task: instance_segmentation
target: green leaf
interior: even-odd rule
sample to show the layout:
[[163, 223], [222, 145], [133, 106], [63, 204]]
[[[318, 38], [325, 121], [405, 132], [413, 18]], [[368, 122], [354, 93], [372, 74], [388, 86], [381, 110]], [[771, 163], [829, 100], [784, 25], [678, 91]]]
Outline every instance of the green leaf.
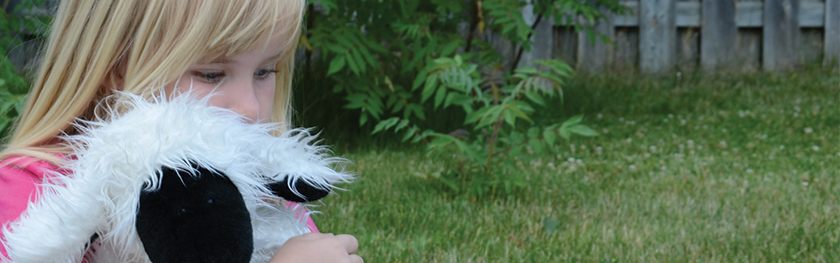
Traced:
[[425, 102], [430, 97], [433, 95], [437, 86], [438, 75], [437, 74], [433, 74], [429, 76], [430, 77], [426, 80], [426, 84], [421, 94], [421, 102]]
[[505, 122], [509, 124], [510, 126], [515, 127], [515, 121], [516, 119], [512, 111], [513, 108], [509, 108], [508, 110], [505, 110], [503, 115]]
[[532, 139], [538, 137], [540, 133], [539, 128], [535, 127], [530, 127], [527, 132], [527, 136]]
[[578, 124], [573, 126], [569, 127], [569, 131], [576, 134], [583, 136], [587, 136], [589, 137], [599, 135], [594, 130], [589, 127], [582, 124]]
[[468, 105], [471, 103], [472, 98], [469, 96], [461, 94], [455, 93], [448, 93], [446, 99], [444, 103], [444, 108], [445, 108], [453, 104], [461, 106]]
[[583, 117], [583, 115], [576, 115], [567, 120], [562, 124], [561, 129], [564, 127], [566, 127], [580, 123]]
[[406, 120], [404, 120], [399, 122], [395, 129], [395, 132], [397, 132], [406, 127], [410, 123]]
[[359, 123], [361, 127], [362, 126], [367, 122], [368, 118], [368, 114], [362, 113], [360, 117]]
[[371, 134], [375, 134], [379, 132], [380, 131], [389, 129], [395, 125], [396, 125], [399, 120], [399, 118], [397, 117], [393, 117], [379, 122], [375, 127]]
[[345, 62], [345, 57], [341, 56], [338, 56], [331, 61], [328, 71], [327, 76], [328, 76], [342, 69], [345, 65], [346, 61]]
[[456, 192], [459, 192], [460, 190], [458, 186], [458, 183], [452, 180], [442, 176], [438, 177], [435, 177], [445, 185], [451, 189]]
[[367, 99], [367, 94], [363, 93], [357, 93], [353, 94], [347, 95], [346, 99], [350, 103], [346, 105], [345, 108], [352, 109], [358, 109], [364, 107], [366, 103], [365, 103]]
[[525, 96], [538, 105], [542, 106], [546, 106], [545, 100], [542, 97], [539, 93], [532, 91], [528, 91], [524, 92]]
[[571, 133], [569, 130], [562, 127], [559, 130], [560, 135], [565, 139], [570, 139]]
[[515, 116], [525, 120], [533, 124], [533, 122], [527, 115], [527, 114], [518, 108], [516, 107], [510, 107], [509, 110]]
[[428, 74], [426, 70], [421, 70], [416, 77], [412, 85], [412, 91], [414, 91], [423, 84], [426, 80]]
[[360, 69], [356, 61], [354, 61], [352, 56], [348, 54], [346, 56], [345, 54], [346, 61], [348, 66], [350, 67], [351, 71], [357, 75], [359, 75], [360, 71]]
[[545, 141], [548, 146], [553, 146], [556, 140], [556, 134], [554, 130], [552, 129], [545, 129], [543, 132], [543, 137]]
[[443, 88], [439, 88], [437, 92], [436, 93], [434, 103], [434, 108], [436, 109], [442, 104], [444, 99], [445, 99], [447, 93], [447, 89]]
[[535, 155], [540, 155], [542, 154], [544, 150], [544, 146], [541, 141], [533, 139], [531, 139], [530, 141], [529, 139], [528, 145], [530, 146], [531, 150], [533, 150]]
[[495, 106], [491, 108], [490, 108], [485, 112], [482, 115], [479, 122], [475, 127], [476, 131], [477, 130], [482, 127], [492, 124], [498, 120], [499, 120], [500, 115], [502, 114], [503, 108], [499, 106]]
[[530, 75], [535, 74], [537, 73], [537, 69], [535, 67], [531, 67], [529, 66], [527, 67], [519, 67], [515, 69], [516, 74], [517, 73], [524, 74], [528, 74]]
[[415, 126], [408, 129], [407, 130], [404, 135], [401, 141], [404, 142], [413, 137], [418, 129], [416, 126]]

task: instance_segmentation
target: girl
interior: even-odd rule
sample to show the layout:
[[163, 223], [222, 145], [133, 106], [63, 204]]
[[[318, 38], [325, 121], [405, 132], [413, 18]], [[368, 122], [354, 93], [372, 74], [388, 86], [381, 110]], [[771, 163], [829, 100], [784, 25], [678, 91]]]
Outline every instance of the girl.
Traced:
[[[167, 94], [190, 91], [194, 94], [216, 93], [209, 101], [210, 105], [230, 109], [255, 122], [289, 123], [290, 117], [290, 99], [294, 54], [300, 32], [305, 0], [207, 0], [181, 1], [159, 0], [81, 0], [61, 2], [54, 20], [38, 73], [23, 112], [6, 147], [0, 154], [0, 225], [15, 220], [21, 214], [40, 183], [47, 181], [44, 169], [62, 172], [57, 168], [72, 151], [61, 144], [60, 135], [77, 133], [70, 124], [77, 119], [92, 120], [97, 116], [96, 105], [115, 89], [149, 97], [159, 94], [162, 87]], [[277, 252], [271, 262], [363, 262], [355, 253], [359, 243], [353, 236], [312, 233], [290, 239]], [[318, 229], [309, 221], [313, 233]]]

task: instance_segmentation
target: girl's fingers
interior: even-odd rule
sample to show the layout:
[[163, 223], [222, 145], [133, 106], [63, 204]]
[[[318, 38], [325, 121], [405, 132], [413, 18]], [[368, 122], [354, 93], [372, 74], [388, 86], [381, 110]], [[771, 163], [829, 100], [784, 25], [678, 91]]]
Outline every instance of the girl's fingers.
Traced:
[[[340, 239], [339, 240], [346, 250], [348, 254], [353, 254], [357, 251], [359, 246], [358, 241], [355, 237], [350, 235], [345, 234], [341, 234], [334, 237], [338, 239]], [[360, 256], [359, 259], [361, 259]]]
[[350, 256], [350, 262], [353, 263], [364, 263], [364, 261], [359, 255], [353, 254], [351, 255]]

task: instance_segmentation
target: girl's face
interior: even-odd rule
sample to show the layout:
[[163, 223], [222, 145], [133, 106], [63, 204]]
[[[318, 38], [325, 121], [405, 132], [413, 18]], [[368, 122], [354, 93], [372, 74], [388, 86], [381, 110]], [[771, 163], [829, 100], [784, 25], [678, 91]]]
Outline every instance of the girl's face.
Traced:
[[209, 100], [209, 105], [229, 109], [245, 117], [251, 122], [261, 123], [268, 122], [272, 116], [274, 100], [276, 73], [275, 66], [284, 54], [280, 48], [279, 39], [275, 34], [275, 39], [269, 40], [268, 45], [257, 44], [254, 49], [245, 52], [231, 57], [222, 57], [211, 60], [203, 60], [191, 66], [180, 76], [178, 80], [165, 86], [165, 94], [173, 94], [173, 91], [182, 92], [190, 91], [199, 97], [203, 97], [211, 93], [216, 93]]

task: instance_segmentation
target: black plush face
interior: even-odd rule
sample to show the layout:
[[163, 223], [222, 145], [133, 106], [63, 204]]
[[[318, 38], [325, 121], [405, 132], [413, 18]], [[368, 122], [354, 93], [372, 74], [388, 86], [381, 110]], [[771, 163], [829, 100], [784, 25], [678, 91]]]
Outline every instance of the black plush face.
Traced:
[[[287, 176], [286, 178], [279, 182], [269, 184], [269, 187], [274, 194], [287, 200], [295, 202], [307, 202], [319, 200], [329, 194], [330, 190], [330, 187], [321, 185], [303, 180], [297, 180], [292, 183], [289, 180]], [[300, 195], [296, 194], [292, 189], [292, 185]]]
[[141, 192], [139, 210], [136, 220], [138, 234], [151, 261], [156, 263], [177, 262], [249, 262], [253, 251], [253, 233], [250, 216], [242, 196], [234, 184], [225, 176], [199, 166], [195, 177], [184, 171], [177, 172], [168, 168], [163, 169], [159, 191]]

